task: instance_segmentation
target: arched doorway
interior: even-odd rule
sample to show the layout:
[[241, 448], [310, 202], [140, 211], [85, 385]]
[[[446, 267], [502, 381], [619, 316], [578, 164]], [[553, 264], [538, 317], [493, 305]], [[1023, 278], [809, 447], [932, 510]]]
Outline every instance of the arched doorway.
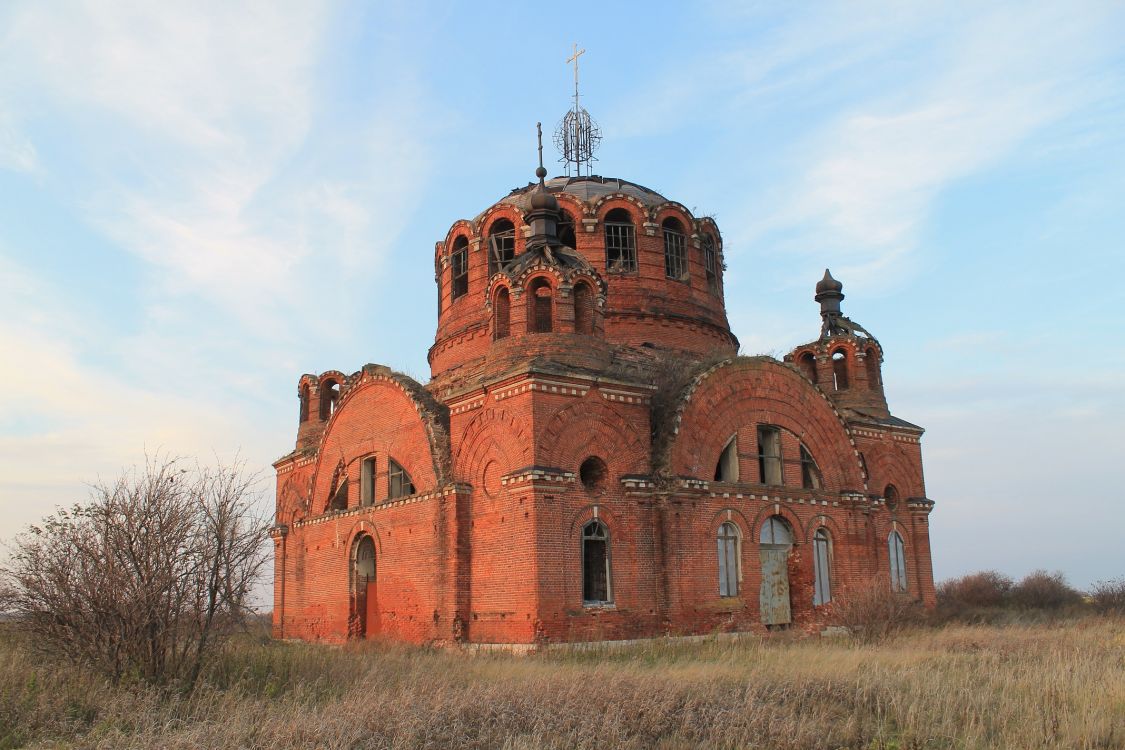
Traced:
[[762, 571], [762, 577], [760, 591], [760, 607], [762, 622], [766, 625], [783, 625], [791, 623], [791, 614], [788, 569], [788, 555], [793, 543], [793, 533], [788, 523], [779, 515], [768, 517], [760, 530], [760, 556]]
[[370, 637], [378, 632], [379, 616], [376, 586], [376, 555], [374, 542], [371, 536], [364, 535], [355, 546], [352, 566], [353, 636], [360, 638]]

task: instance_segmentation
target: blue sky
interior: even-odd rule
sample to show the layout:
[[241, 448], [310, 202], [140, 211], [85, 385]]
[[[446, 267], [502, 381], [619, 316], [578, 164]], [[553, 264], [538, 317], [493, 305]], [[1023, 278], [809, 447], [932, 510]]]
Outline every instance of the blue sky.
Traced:
[[0, 350], [6, 382], [0, 393], [0, 537], [86, 495], [86, 483], [142, 460], [145, 450], [243, 459], [262, 471], [293, 446], [298, 375], [378, 361], [425, 379], [435, 320], [432, 251], [448, 229], [534, 177], [536, 120], [549, 132], [568, 107], [573, 75], [564, 62], [574, 42], [583, 45], [583, 96], [605, 135], [596, 171], [643, 184], [716, 219], [724, 234], [729, 319], [746, 352], [780, 355], [819, 332], [812, 287], [827, 265], [845, 285], [844, 310], [883, 342], [888, 399], [895, 414], [928, 428], [923, 444], [937, 579], [991, 567], [1019, 576], [1035, 568], [1061, 569], [1078, 585], [1125, 574], [1125, 547], [1119, 541], [1125, 496], [1114, 470], [1125, 465], [1122, 245], [1125, 228], [1125, 10], [1119, 3], [567, 3], [283, 3], [16, 2], [0, 5]]

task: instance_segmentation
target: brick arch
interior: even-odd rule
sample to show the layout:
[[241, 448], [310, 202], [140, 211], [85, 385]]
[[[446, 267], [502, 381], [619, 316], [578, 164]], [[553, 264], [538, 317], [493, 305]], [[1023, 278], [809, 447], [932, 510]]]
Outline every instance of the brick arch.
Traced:
[[521, 242], [522, 236], [520, 230], [525, 224], [524, 215], [517, 206], [509, 203], [500, 202], [490, 207], [473, 221], [473, 225], [476, 230], [475, 235], [485, 239], [493, 222], [500, 218], [505, 218], [512, 222], [516, 231], [517, 253], [522, 246]]
[[502, 446], [512, 446], [513, 450], [503, 452], [508, 458], [508, 465], [503, 467], [504, 473], [533, 464], [531, 437], [520, 423], [510, 413], [498, 408], [486, 408], [480, 410], [464, 428], [459, 439], [452, 475], [458, 480], [471, 483], [483, 470], [490, 442]]
[[[558, 202], [561, 209], [571, 208], [570, 213], [576, 217], [579, 221], [583, 218], [589, 218], [593, 213], [590, 205], [575, 195], [562, 191], [554, 194]], [[580, 231], [577, 225], [575, 228], [576, 234]]]
[[301, 490], [300, 486], [302, 482], [295, 476], [290, 475], [283, 483], [277, 494], [278, 498], [277, 519], [279, 523], [290, 524], [307, 516], [308, 512], [308, 499]]
[[818, 528], [823, 527], [828, 528], [833, 544], [838, 544], [844, 537], [844, 532], [841, 528], [837, 520], [826, 514], [821, 513], [814, 516], [810, 519], [806, 525], [805, 534], [805, 543], [812, 544], [813, 539], [813, 535]]
[[666, 202], [653, 206], [648, 210], [648, 215], [651, 221], [659, 225], [668, 217], [676, 218], [681, 224], [686, 234], [690, 236], [695, 225], [695, 220], [691, 212], [683, 205], [674, 201], [666, 201]]
[[606, 215], [611, 211], [617, 208], [626, 209], [639, 232], [647, 217], [647, 211], [645, 205], [639, 200], [625, 194], [617, 193], [604, 196], [594, 203], [590, 211], [598, 220], [599, 224], [604, 223]]
[[624, 540], [628, 538], [626, 525], [612, 509], [608, 508], [602, 503], [589, 503], [577, 509], [571, 514], [567, 528], [569, 537], [575, 537], [585, 525], [594, 519], [594, 507], [598, 507], [597, 519], [605, 524], [610, 534], [611, 548], [619, 540]]
[[[735, 523], [741, 533], [744, 543], [748, 536], [754, 528], [752, 520], [747, 517], [741, 510], [731, 507], [726, 507], [713, 513], [706, 526], [706, 531], [713, 536], [717, 533], [720, 526], [725, 522], [729, 520]], [[731, 517], [727, 519], [728, 511]]]
[[865, 486], [854, 442], [842, 418], [825, 396], [794, 369], [768, 357], [727, 359], [699, 374], [683, 392], [674, 419], [673, 434], [666, 449], [664, 468], [673, 475], [707, 478], [731, 434], [743, 427], [763, 423], [775, 425], [791, 432], [809, 449], [821, 470], [826, 490], [837, 490]]
[[539, 450], [540, 460], [547, 465], [577, 472], [581, 462], [591, 455], [598, 455], [607, 465], [612, 482], [624, 474], [645, 472], [647, 468], [648, 446], [628, 426], [629, 420], [593, 390], [580, 401], [557, 411], [550, 419], [540, 433]]
[[868, 486], [874, 491], [882, 493], [887, 485], [893, 484], [899, 492], [900, 502], [905, 503], [908, 497], [919, 497], [924, 495], [924, 490], [921, 473], [913, 460], [902, 454], [901, 449], [896, 446], [880, 446], [865, 449], [864, 454], [869, 473]]
[[803, 544], [807, 537], [805, 525], [791, 508], [783, 504], [770, 503], [763, 506], [755, 516], [750, 531], [752, 537], [749, 541], [756, 546], [760, 543], [759, 541], [762, 527], [767, 519], [773, 516], [783, 517], [789, 524], [793, 533], [794, 545]]
[[383, 554], [383, 542], [380, 537], [378, 525], [368, 519], [358, 520], [350, 526], [343, 537], [348, 540], [344, 564], [349, 567], [346, 572], [350, 576], [350, 566], [356, 546], [362, 536], [370, 536], [374, 542], [376, 554], [376, 570], [378, 570], [379, 559]]

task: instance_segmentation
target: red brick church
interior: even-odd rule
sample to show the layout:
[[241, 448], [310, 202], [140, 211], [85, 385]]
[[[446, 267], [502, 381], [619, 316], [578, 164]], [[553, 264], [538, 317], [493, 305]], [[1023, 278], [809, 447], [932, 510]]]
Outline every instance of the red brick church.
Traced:
[[805, 622], [850, 586], [877, 581], [932, 604], [934, 592], [920, 445], [921, 428], [891, 415], [885, 401], [879, 341], [841, 313], [842, 285], [826, 271], [814, 290], [820, 306], [820, 333], [779, 360], [766, 356], [740, 356], [724, 310], [723, 242], [716, 223], [651, 190], [624, 180], [590, 176], [545, 178], [541, 166], [539, 182], [513, 191], [471, 220], [456, 221], [435, 248], [438, 318], [427, 385], [374, 363], [350, 374], [332, 370], [299, 378], [299, 423], [295, 450], [277, 462], [273, 629], [277, 637], [327, 640], [384, 637], [413, 642], [524, 644], [624, 639], [775, 628]]

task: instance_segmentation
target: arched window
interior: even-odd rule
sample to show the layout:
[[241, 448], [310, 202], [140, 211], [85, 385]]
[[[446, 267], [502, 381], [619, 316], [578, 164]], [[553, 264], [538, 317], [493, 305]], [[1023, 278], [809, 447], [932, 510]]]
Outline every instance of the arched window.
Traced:
[[814, 384], [817, 382], [817, 375], [815, 359], [814, 355], [810, 352], [805, 352], [798, 358], [798, 364], [803, 374]]
[[760, 592], [760, 610], [762, 622], [767, 625], [784, 625], [791, 622], [791, 608], [789, 591], [788, 558], [794, 538], [790, 525], [781, 517], [776, 515], [765, 519], [760, 532], [759, 558], [761, 563], [762, 573]]
[[308, 383], [303, 383], [299, 390], [299, 422], [302, 423], [308, 420], [309, 416], [310, 396], [310, 391]]
[[469, 286], [468, 267], [468, 240], [464, 236], [460, 236], [455, 239], [451, 256], [451, 300], [455, 300], [468, 293]]
[[515, 228], [511, 221], [504, 219], [499, 219], [491, 225], [489, 233], [489, 277], [502, 269], [515, 258]]
[[367, 583], [374, 580], [376, 575], [375, 558], [375, 547], [372, 537], [364, 535], [355, 548], [354, 578], [357, 590], [362, 590]]
[[553, 292], [550, 284], [547, 279], [541, 277], [534, 280], [528, 288], [528, 331], [532, 333], [548, 333], [552, 331], [552, 321], [553, 317], [552, 302]]
[[802, 487], [806, 489], [821, 489], [820, 471], [809, 450], [802, 443], [800, 446], [800, 457], [802, 480]]
[[332, 379], [326, 379], [319, 384], [320, 399], [319, 408], [319, 415], [321, 420], [327, 420], [335, 411], [337, 407], [340, 395], [340, 386], [338, 382]]
[[562, 245], [572, 248], [576, 248], [575, 224], [575, 220], [569, 212], [560, 210], [559, 214], [559, 218], [556, 229], [556, 235]]
[[718, 293], [718, 265], [717, 254], [714, 237], [708, 233], [704, 233], [702, 239], [702, 249], [703, 261], [708, 288], [713, 293]]
[[360, 485], [360, 502], [361, 506], [366, 506], [374, 504], [375, 490], [376, 460], [373, 456], [364, 459], [361, 466]]
[[793, 535], [790, 527], [787, 521], [781, 516], [775, 515], [767, 518], [762, 527], [760, 534], [760, 542], [764, 545], [791, 545], [793, 542]]
[[738, 595], [741, 578], [740, 534], [738, 528], [734, 523], [726, 521], [719, 528], [717, 540], [718, 548], [719, 593], [721, 597], [733, 597]]
[[759, 481], [764, 484], [779, 485], [783, 483], [781, 448], [780, 429], [776, 427], [767, 425], [759, 425], [757, 429], [759, 476]]
[[354, 547], [352, 566], [352, 583], [353, 589], [351, 635], [362, 638], [377, 632], [377, 607], [373, 607], [376, 595], [376, 552], [373, 538], [365, 534]]
[[349, 483], [345, 473], [338, 468], [337, 473], [334, 475], [328, 508], [328, 510], [346, 510], [348, 506]]
[[573, 299], [574, 303], [574, 324], [576, 333], [589, 335], [594, 333], [594, 312], [595, 308], [594, 295], [591, 286], [585, 282], [578, 282], [574, 287]]
[[583, 599], [585, 604], [600, 604], [612, 601], [609, 538], [606, 526], [596, 519], [586, 524], [583, 528], [581, 544], [583, 587]]
[[677, 280], [686, 281], [688, 277], [686, 238], [682, 225], [677, 219], [669, 217], [662, 222], [664, 247], [666, 277]]
[[865, 353], [865, 360], [868, 384], [871, 388], [880, 384], [880, 375], [879, 358], [876, 351], [873, 347], [867, 349]]
[[605, 228], [606, 263], [607, 271], [620, 273], [635, 272], [637, 268], [635, 230], [631, 217], [626, 210], [618, 208], [612, 210], [607, 214], [604, 222]]
[[814, 573], [814, 590], [813, 605], [821, 605], [830, 602], [832, 597], [831, 590], [831, 559], [832, 555], [831, 538], [826, 528], [822, 527], [815, 532], [813, 541]]
[[388, 464], [388, 498], [393, 499], [408, 496], [414, 494], [416, 490], [410, 476], [400, 464], [393, 459], [389, 459]]
[[896, 529], [890, 533], [888, 540], [889, 555], [890, 577], [892, 590], [898, 592], [906, 591], [908, 587], [903, 539]]
[[716, 465], [714, 476], [714, 480], [720, 482], [737, 482], [739, 479], [739, 471], [737, 451], [737, 434], [731, 437], [723, 448]]
[[888, 509], [895, 510], [898, 504], [898, 492], [896, 488], [892, 483], [886, 486], [883, 494], [885, 503]]
[[848, 372], [848, 366], [846, 353], [842, 350], [837, 350], [832, 354], [833, 380], [834, 390], [839, 391], [845, 390], [849, 387]]
[[493, 309], [494, 317], [494, 339], [501, 339], [510, 335], [510, 296], [507, 287], [500, 287], [497, 291], [495, 296]]

